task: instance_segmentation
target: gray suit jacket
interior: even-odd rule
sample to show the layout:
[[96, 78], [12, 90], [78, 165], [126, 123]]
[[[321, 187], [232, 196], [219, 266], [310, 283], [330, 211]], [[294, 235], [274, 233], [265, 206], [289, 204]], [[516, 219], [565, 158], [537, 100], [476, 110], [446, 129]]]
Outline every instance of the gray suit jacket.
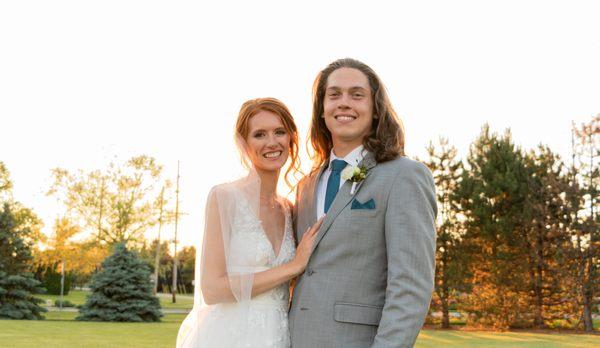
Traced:
[[[293, 348], [340, 347], [409, 347], [413, 346], [427, 313], [433, 289], [435, 261], [435, 217], [437, 212], [434, 183], [430, 171], [421, 163], [402, 157], [378, 165], [371, 154], [367, 154], [362, 163], [369, 169], [366, 179], [359, 184], [351, 196], [351, 183], [347, 182], [341, 187], [316, 238], [314, 249], [305, 272], [298, 278], [294, 291], [289, 315], [292, 344]], [[301, 239], [303, 233], [316, 222], [316, 187], [323, 168], [302, 180], [298, 188], [294, 218], [297, 239]]]

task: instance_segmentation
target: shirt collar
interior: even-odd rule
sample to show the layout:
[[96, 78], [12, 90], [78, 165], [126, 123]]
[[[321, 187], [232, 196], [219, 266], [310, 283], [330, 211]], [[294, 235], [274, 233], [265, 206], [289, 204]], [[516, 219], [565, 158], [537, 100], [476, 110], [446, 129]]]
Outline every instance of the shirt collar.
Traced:
[[338, 157], [334, 154], [333, 149], [331, 150], [330, 155], [329, 164], [329, 168], [331, 168], [331, 162], [336, 159], [344, 160], [344, 161], [353, 166], [358, 166], [358, 165], [362, 160], [366, 154], [368, 152], [364, 149], [364, 145], [360, 145], [349, 153], [344, 157], [342, 158]]

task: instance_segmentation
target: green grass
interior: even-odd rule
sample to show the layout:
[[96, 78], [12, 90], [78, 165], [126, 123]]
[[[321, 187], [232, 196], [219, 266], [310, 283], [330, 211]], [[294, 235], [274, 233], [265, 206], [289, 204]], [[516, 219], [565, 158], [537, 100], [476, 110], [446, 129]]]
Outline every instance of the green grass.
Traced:
[[[64, 301], [69, 301], [75, 305], [79, 305], [84, 303], [86, 299], [86, 296], [90, 293], [87, 291], [75, 290], [71, 290], [68, 295], [64, 296]], [[37, 296], [45, 301], [49, 299], [52, 300], [52, 304], [54, 305], [55, 301], [61, 297], [57, 295], [42, 294]]]
[[433, 347], [514, 347], [540, 348], [571, 347], [600, 347], [600, 335], [567, 334], [516, 332], [491, 332], [479, 331], [423, 330], [419, 336], [416, 346], [424, 348]]
[[77, 313], [62, 313], [54, 312], [46, 314], [46, 320], [40, 321], [20, 321], [0, 320], [0, 347], [28, 348], [33, 347], [51, 348], [56, 347], [137, 347], [174, 347], [178, 328], [185, 315], [181, 314], [167, 314], [160, 323], [116, 323], [78, 322], [73, 320]]
[[[46, 321], [22, 321], [0, 320], [0, 347], [28, 348], [33, 347], [55, 348], [76, 347], [174, 347], [178, 328], [185, 315], [181, 314], [167, 314], [161, 323], [114, 323], [78, 322], [73, 320], [77, 313], [57, 312], [46, 313]], [[541, 347], [547, 348], [562, 347], [600, 347], [600, 335], [568, 334], [552, 334], [529, 332], [508, 332], [504, 333], [477, 331], [434, 330], [423, 330], [417, 341], [416, 347]]]
[[160, 294], [159, 298], [162, 308], [183, 309], [191, 309], [193, 306], [193, 295], [177, 295], [175, 304], [172, 303], [172, 298], [170, 294]]
[[[177, 301], [174, 305], [170, 294], [159, 294], [159, 298], [160, 302], [162, 308], [181, 309], [191, 309], [193, 306], [193, 295], [177, 295]], [[90, 293], [89, 291], [75, 290], [71, 290], [67, 296], [64, 296], [64, 300], [72, 303], [76, 305], [81, 305], [85, 303], [86, 298]], [[48, 299], [52, 300], [53, 306], [55, 301], [61, 297], [58, 295], [52, 295], [45, 294], [36, 296], [46, 301]]]

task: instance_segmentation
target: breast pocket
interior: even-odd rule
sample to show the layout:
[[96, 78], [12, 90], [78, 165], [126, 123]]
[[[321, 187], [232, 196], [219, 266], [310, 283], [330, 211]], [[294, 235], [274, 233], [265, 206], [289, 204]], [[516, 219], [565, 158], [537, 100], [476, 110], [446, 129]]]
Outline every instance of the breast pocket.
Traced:
[[359, 218], [364, 217], [372, 217], [378, 215], [379, 211], [380, 211], [381, 207], [379, 207], [376, 199], [367, 197], [365, 198], [356, 197], [351, 201], [350, 206], [350, 216]]
[[379, 214], [379, 210], [376, 208], [374, 209], [350, 209], [350, 217], [353, 219], [361, 219], [373, 217], [377, 216]]

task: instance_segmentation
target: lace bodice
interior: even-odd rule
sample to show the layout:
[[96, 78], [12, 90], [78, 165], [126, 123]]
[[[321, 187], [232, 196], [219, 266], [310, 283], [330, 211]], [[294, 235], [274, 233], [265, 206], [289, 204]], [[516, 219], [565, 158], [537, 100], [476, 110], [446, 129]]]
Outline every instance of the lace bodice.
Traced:
[[[280, 249], [277, 255], [273, 246], [266, 235], [261, 222], [251, 210], [247, 200], [242, 197], [237, 201], [235, 218], [232, 224], [232, 233], [230, 245], [230, 258], [233, 265], [242, 265], [245, 269], [252, 268], [255, 273], [275, 267], [291, 261], [295, 255], [295, 247], [293, 236], [291, 218], [291, 214], [288, 208], [284, 206], [285, 216], [285, 225]], [[253, 301], [259, 301], [268, 299], [273, 300], [283, 301], [287, 304], [289, 297], [289, 284], [286, 282], [271, 290], [255, 297]]]
[[[221, 303], [197, 309], [190, 313], [182, 325], [178, 339], [179, 348], [193, 348], [197, 347], [218, 348], [224, 347], [241, 348], [290, 348], [290, 341], [288, 320], [289, 282], [285, 282], [277, 287], [245, 301]], [[262, 224], [243, 195], [231, 191], [227, 194], [236, 194], [226, 201], [232, 204], [227, 206], [229, 218], [221, 221], [230, 232], [224, 242], [228, 272], [243, 274], [257, 273], [291, 261], [295, 255], [295, 246], [292, 229], [291, 214], [286, 206], [285, 211], [285, 225], [279, 253], [277, 254], [264, 231]]]

